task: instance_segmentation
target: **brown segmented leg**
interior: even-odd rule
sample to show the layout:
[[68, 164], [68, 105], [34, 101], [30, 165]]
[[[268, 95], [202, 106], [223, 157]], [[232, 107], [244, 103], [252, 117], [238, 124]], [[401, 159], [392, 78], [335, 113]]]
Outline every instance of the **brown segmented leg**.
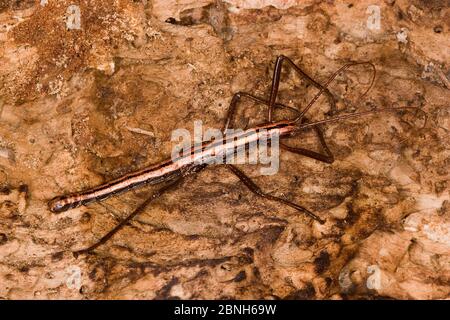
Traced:
[[[269, 102], [261, 98], [248, 93], [243, 92], [239, 92], [234, 94], [228, 110], [224, 125], [222, 129], [223, 133], [224, 132], [228, 129], [229, 129], [231, 123], [234, 118], [236, 111], [237, 105], [240, 101], [242, 97], [245, 97], [249, 99], [260, 103], [264, 105], [269, 106]], [[277, 103], [275, 105], [276, 108], [287, 108], [296, 111], [294, 108]]]
[[297, 73], [319, 89], [322, 95], [323, 92], [328, 98], [331, 105], [332, 110], [336, 110], [336, 106], [334, 98], [330, 91], [312, 78], [307, 74], [300, 68], [291, 60], [287, 56], [281, 55], [277, 57], [275, 64], [269, 101], [268, 120], [272, 123], [272, 118], [273, 110], [275, 106], [278, 93], [279, 85], [281, 78], [281, 72], [283, 64], [286, 61]]
[[[325, 153], [323, 154], [310, 150], [304, 148], [292, 147], [280, 142], [280, 148], [287, 151], [305, 156], [323, 162], [330, 164], [334, 162], [334, 157], [326, 143], [322, 130], [319, 125], [313, 127], [319, 139], [321, 145]], [[301, 123], [305, 123], [309, 120], [307, 118], [303, 118]]]
[[[312, 158], [316, 160], [321, 161], [327, 163], [331, 163], [335, 160], [333, 156], [325, 141], [322, 130], [319, 126], [315, 126], [314, 128], [317, 134], [322, 147], [326, 154], [325, 155], [314, 151], [303, 148], [299, 148], [291, 147], [285, 144], [280, 143], [280, 147], [285, 150], [298, 154]], [[238, 92], [233, 96], [232, 101], [230, 105], [225, 123], [223, 129], [224, 133], [230, 126], [236, 112], [237, 104], [243, 96], [252, 100], [268, 106], [269, 102], [263, 99], [247, 93], [243, 92]], [[277, 108], [281, 108], [288, 109], [294, 112], [298, 115], [300, 114], [300, 111], [294, 108], [278, 103], [274, 105]], [[302, 118], [302, 124], [308, 120], [306, 118]]]
[[87, 248], [73, 252], [74, 256], [77, 257], [81, 254], [88, 254], [90, 253], [101, 245], [105, 243], [117, 233], [121, 229], [135, 217], [139, 214], [153, 201], [160, 197], [165, 192], [170, 190], [179, 184], [183, 180], [180, 176], [163, 187], [156, 191], [142, 203], [129, 215], [114, 228], [111, 230], [98, 241], [94, 244]]
[[325, 222], [325, 221], [307, 209], [299, 205], [279, 197], [274, 196], [266, 193], [262, 191], [260, 187], [253, 182], [250, 177], [249, 177], [242, 171], [233, 165], [227, 164], [226, 167], [234, 174], [247, 186], [250, 191], [263, 198], [281, 203], [289, 206], [303, 213], [322, 224]]
[[[289, 109], [297, 113], [297, 115], [303, 115], [300, 111], [294, 108], [281, 104], [275, 102], [279, 87], [282, 64], [284, 60], [295, 69], [294, 70], [313, 84], [320, 89], [320, 94], [325, 93], [328, 97], [333, 108], [335, 108], [335, 102], [333, 96], [327, 88], [318, 83], [296, 65], [288, 58], [282, 55], [277, 58], [273, 76], [271, 93], [269, 101], [245, 92], [239, 92], [233, 95], [229, 108], [223, 129], [223, 133], [229, 128], [236, 112], [238, 102], [244, 97], [262, 104], [269, 106], [268, 115], [270, 121], [272, 121], [273, 108], [282, 108]], [[285, 150], [321, 161], [327, 163], [332, 163], [334, 158], [325, 141], [322, 131], [319, 126], [314, 127], [322, 147], [326, 154], [322, 154], [308, 149], [291, 147], [280, 142], [280, 147]], [[305, 120], [304, 116], [301, 120], [303, 124]], [[308, 106], [309, 109], [313, 101]]]
[[[368, 92], [372, 87], [374, 83], [376, 75], [376, 69], [372, 62], [355, 62], [346, 64], [337, 70], [326, 82], [324, 86], [320, 85], [320, 90], [309, 103], [301, 112], [298, 112], [298, 116], [295, 121], [303, 124], [308, 120], [304, 115], [313, 105], [323, 93], [329, 95], [328, 88], [327, 88], [337, 75], [352, 66], [359, 65], [369, 65], [373, 70], [373, 76], [369, 86], [360, 97], [360, 101]], [[307, 149], [291, 147], [280, 142], [280, 147], [285, 150], [312, 158], [323, 162], [330, 163], [334, 162], [334, 158], [325, 141], [322, 130], [318, 124], [311, 123], [313, 126], [319, 138], [321, 144], [326, 154], [321, 154]], [[277, 98], [272, 96], [277, 93], [279, 81], [279, 73], [274, 72], [274, 79], [270, 102], [271, 106]], [[277, 59], [276, 71], [278, 65], [282, 65]], [[284, 58], [290, 61], [290, 63], [296, 67], [288, 58]], [[332, 99], [332, 103], [334, 106], [334, 99]]]

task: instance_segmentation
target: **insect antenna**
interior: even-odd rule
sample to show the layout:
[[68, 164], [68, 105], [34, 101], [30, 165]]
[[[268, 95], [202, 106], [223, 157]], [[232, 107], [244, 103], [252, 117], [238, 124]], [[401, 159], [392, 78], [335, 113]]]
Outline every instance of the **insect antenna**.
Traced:
[[348, 114], [334, 117], [327, 119], [306, 123], [302, 123], [303, 118], [306, 113], [314, 104], [317, 100], [327, 89], [331, 83], [339, 74], [347, 69], [352, 66], [359, 65], [369, 65], [373, 70], [373, 75], [370, 83], [368, 88], [364, 92], [357, 100], [361, 100], [370, 91], [374, 84], [376, 76], [376, 69], [374, 64], [370, 62], [352, 62], [344, 65], [335, 72], [330, 77], [319, 91], [308, 104], [300, 114], [298, 117], [293, 120], [293, 123], [296, 123], [299, 130], [327, 123], [336, 122], [352, 118], [356, 118], [367, 115], [386, 112], [391, 112], [400, 110], [411, 109], [421, 112], [424, 116], [424, 122], [421, 128], [422, 129], [426, 126], [428, 118], [427, 113], [423, 110], [417, 107], [403, 107], [383, 108], [374, 110], [358, 112]]
[[327, 119], [320, 120], [308, 123], [298, 125], [297, 128], [299, 130], [310, 127], [313, 127], [322, 124], [340, 121], [353, 118], [357, 118], [362, 116], [380, 113], [387, 112], [392, 112], [400, 110], [410, 109], [418, 111], [424, 114], [424, 125], [419, 129], [423, 129], [426, 125], [428, 118], [427, 113], [423, 110], [417, 107], [394, 107], [392, 108], [383, 108], [374, 110], [358, 112], [348, 114], [334, 117]]
[[359, 65], [369, 65], [373, 70], [373, 75], [369, 87], [365, 91], [357, 100], [361, 100], [370, 90], [373, 86], [376, 76], [376, 69], [374, 64], [370, 62], [352, 62], [344, 65], [335, 72], [332, 75], [326, 82], [319, 91], [308, 104], [300, 114], [293, 122], [301, 122], [304, 116], [308, 111], [314, 104], [318, 99], [327, 89], [332, 81], [342, 72], [352, 66]]

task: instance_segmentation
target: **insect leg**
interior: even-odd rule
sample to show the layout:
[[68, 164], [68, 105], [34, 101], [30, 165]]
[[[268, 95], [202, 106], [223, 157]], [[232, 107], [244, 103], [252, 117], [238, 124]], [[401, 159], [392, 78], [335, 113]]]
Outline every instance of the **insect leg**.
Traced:
[[[230, 126], [234, 118], [236, 112], [237, 106], [243, 96], [249, 99], [257, 102], [263, 105], [268, 106], [269, 106], [269, 102], [261, 98], [245, 92], [239, 92], [234, 94], [228, 110], [225, 122], [222, 130], [223, 132], [230, 128]], [[280, 108], [287, 108], [289, 109], [296, 110], [296, 109], [286, 106], [282, 104], [276, 103], [273, 107]]]
[[[322, 130], [319, 125], [313, 127], [318, 137], [323, 150], [325, 154], [320, 153], [310, 150], [304, 148], [294, 147], [289, 146], [284, 143], [280, 142], [280, 148], [281, 148], [290, 152], [302, 155], [320, 161], [330, 164], [334, 162], [334, 157], [326, 143]], [[309, 120], [303, 117], [302, 124]]]
[[263, 198], [281, 203], [289, 206], [303, 213], [322, 224], [325, 222], [325, 221], [307, 209], [299, 205], [279, 197], [274, 196], [269, 194], [262, 191], [260, 187], [253, 182], [250, 177], [249, 177], [242, 171], [235, 166], [227, 164], [226, 167], [234, 174], [247, 186], [250, 191]]
[[335, 101], [333, 96], [326, 86], [323, 86], [308, 75], [291, 60], [287, 56], [281, 55], [277, 57], [275, 64], [269, 101], [268, 119], [270, 123], [272, 120], [273, 109], [274, 109], [278, 92], [281, 75], [282, 66], [284, 61], [290, 65], [299, 75], [306, 79], [320, 90], [320, 92], [326, 94], [328, 98], [331, 105], [332, 110], [336, 109]]
[[[335, 160], [325, 141], [322, 130], [321, 131], [320, 126], [315, 126], [314, 128], [318, 136], [323, 149], [326, 154], [321, 154], [307, 149], [301, 148], [294, 148], [280, 142], [280, 147], [285, 150], [312, 158], [322, 162], [331, 163]], [[247, 93], [243, 92], [238, 92], [233, 96], [232, 101], [230, 105], [225, 123], [223, 129], [224, 133], [230, 126], [236, 112], [237, 104], [243, 96], [252, 100], [267, 106], [269, 105], [269, 101], [263, 99]], [[274, 108], [279, 108], [288, 109], [294, 112], [298, 115], [300, 112], [296, 109], [282, 104], [276, 103]], [[305, 117], [302, 123], [307, 120]]]
[[181, 178], [177, 178], [160, 189], [156, 191], [142, 203], [130, 214], [115, 227], [94, 244], [87, 248], [73, 252], [75, 258], [81, 254], [89, 254], [89, 253], [108, 241], [108, 240], [128, 223], [136, 216], [142, 212], [150, 203], [161, 196], [162, 194], [176, 186], [184, 179]]

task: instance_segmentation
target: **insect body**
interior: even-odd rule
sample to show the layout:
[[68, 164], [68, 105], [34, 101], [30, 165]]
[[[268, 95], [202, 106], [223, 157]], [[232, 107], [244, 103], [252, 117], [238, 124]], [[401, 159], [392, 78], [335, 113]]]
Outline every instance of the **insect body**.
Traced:
[[218, 157], [224, 158], [227, 154], [236, 152], [235, 150], [259, 139], [270, 139], [273, 135], [284, 136], [292, 132], [297, 128], [294, 123], [286, 121], [281, 121], [276, 123], [263, 125], [249, 129], [240, 134], [233, 137], [217, 141], [208, 142], [198, 147], [193, 147], [189, 154], [173, 160], [170, 159], [158, 164], [143, 169], [126, 175], [99, 186], [84, 191], [57, 197], [49, 202], [49, 208], [51, 212], [58, 213], [93, 202], [103, 200], [113, 195], [147, 184], [151, 185], [163, 182], [179, 177], [188, 175], [197, 171], [196, 168], [205, 167], [200, 162], [208, 163]]
[[[352, 66], [364, 64], [373, 68], [373, 78], [368, 88], [362, 96], [364, 96], [373, 85], [375, 77], [375, 66], [369, 62], [359, 62], [346, 64], [338, 70], [322, 85], [314, 80], [304, 72], [288, 58], [280, 55], [276, 60], [272, 83], [270, 96], [268, 100], [243, 92], [237, 93], [233, 96], [223, 128], [223, 132], [228, 130], [234, 117], [238, 103], [243, 97], [268, 106], [268, 122], [237, 134], [233, 139], [233, 143], [228, 143], [229, 140], [207, 141], [200, 146], [194, 147], [186, 154], [175, 159], [171, 159], [126, 175], [96, 187], [83, 191], [57, 197], [48, 202], [49, 211], [57, 213], [96, 201], [100, 201], [117, 194], [145, 184], [167, 183], [162, 188], [155, 192], [118, 225], [93, 245], [86, 249], [77, 251], [76, 254], [89, 253], [109, 239], [134, 217], [145, 209], [148, 204], [168, 190], [176, 186], [184, 177], [195, 173], [206, 167], [208, 162], [199, 162], [200, 159], [210, 160], [219, 157], [224, 157], [228, 154], [236, 152], [236, 148], [242, 147], [260, 139], [270, 139], [275, 135], [282, 137], [297, 135], [307, 128], [313, 128], [316, 132], [324, 153], [319, 153], [308, 149], [291, 147], [280, 143], [282, 149], [327, 163], [332, 163], [334, 158], [325, 141], [320, 125], [325, 123], [341, 121], [347, 119], [380, 112], [388, 112], [407, 109], [423, 110], [412, 107], [402, 107], [378, 109], [373, 111], [357, 112], [309, 123], [305, 115], [321, 95], [325, 94], [333, 108], [334, 106], [334, 99], [327, 87], [339, 73]], [[283, 62], [287, 63], [299, 74], [317, 88], [318, 92], [306, 107], [301, 111], [276, 102], [281, 75], [281, 70]], [[232, 164], [223, 164], [235, 175], [254, 193], [261, 197], [287, 205], [321, 223], [325, 223], [323, 219], [300, 205], [264, 192], [243, 172]], [[274, 122], [273, 113], [276, 108], [293, 110], [296, 115], [295, 119]]]

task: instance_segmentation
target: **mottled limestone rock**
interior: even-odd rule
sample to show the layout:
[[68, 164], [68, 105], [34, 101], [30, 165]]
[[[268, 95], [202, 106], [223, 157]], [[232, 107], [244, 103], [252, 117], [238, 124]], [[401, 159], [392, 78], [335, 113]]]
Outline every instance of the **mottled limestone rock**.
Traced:
[[[15, 299], [129, 298], [142, 299], [177, 297], [188, 299], [249, 298], [332, 299], [373, 298], [444, 299], [450, 296], [449, 183], [450, 66], [449, 7], [444, 1], [356, 1], [264, 1], [82, 1], [48, 0], [45, 6], [36, 1], [0, 1], [0, 298]], [[371, 61], [378, 69], [374, 85], [366, 97], [359, 99], [371, 79], [370, 68], [359, 65], [338, 76], [329, 88], [338, 102], [334, 111], [322, 97], [308, 115], [312, 119], [377, 107], [417, 107], [428, 113], [427, 125], [416, 112], [388, 113], [324, 125], [325, 137], [336, 159], [331, 165], [282, 151], [279, 174], [265, 178], [254, 165], [241, 166], [264, 190], [300, 203], [327, 221], [321, 225], [287, 207], [254, 196], [224, 168], [210, 168], [184, 182], [178, 190], [166, 194], [92, 255], [75, 258], [71, 252], [89, 246], [112, 228], [148, 195], [148, 188], [56, 215], [49, 212], [45, 202], [60, 193], [80, 190], [169, 157], [171, 130], [178, 128], [192, 129], [195, 120], [203, 120], [204, 126], [220, 128], [233, 93], [242, 90], [267, 98], [275, 59], [281, 53], [290, 57], [316, 80], [323, 83], [339, 67], [349, 61]], [[316, 90], [291, 72], [284, 72], [278, 101], [297, 107], [305, 106]], [[244, 102], [237, 121], [240, 126], [264, 121], [264, 111]], [[67, 28], [68, 6], [80, 5], [80, 28]], [[307, 131], [302, 138], [288, 142], [318, 150], [317, 136]]]

